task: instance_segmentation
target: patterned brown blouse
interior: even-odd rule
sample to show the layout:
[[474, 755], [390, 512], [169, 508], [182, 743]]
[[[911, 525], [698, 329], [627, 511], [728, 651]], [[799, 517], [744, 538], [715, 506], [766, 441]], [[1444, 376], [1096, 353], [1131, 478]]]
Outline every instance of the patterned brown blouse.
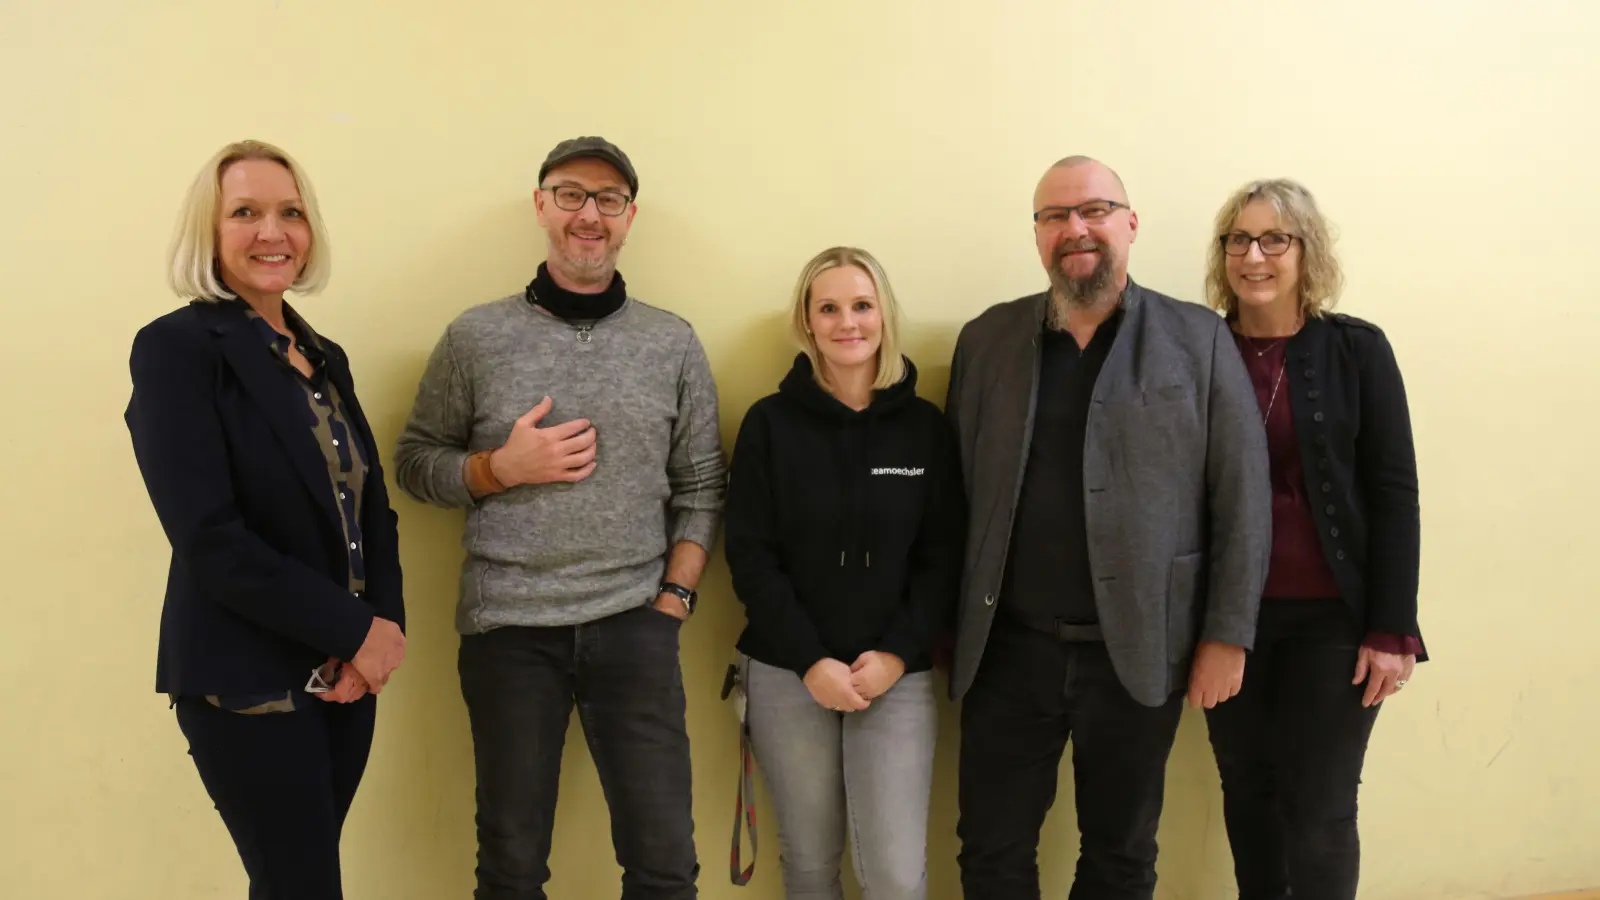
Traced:
[[[326, 354], [314, 330], [291, 309], [285, 306], [286, 321], [295, 336], [294, 345], [313, 367], [309, 378], [296, 369], [290, 359], [291, 338], [278, 332], [253, 309], [246, 314], [262, 338], [265, 348], [280, 363], [285, 378], [291, 378], [302, 389], [305, 400], [305, 421], [327, 461], [331, 490], [334, 494], [346, 545], [350, 548], [348, 590], [359, 597], [366, 588], [360, 527], [362, 491], [368, 467], [366, 450], [348, 426], [349, 417], [343, 401], [327, 373]], [[315, 698], [309, 692], [298, 690], [261, 695], [207, 696], [207, 700], [218, 707], [245, 714], [291, 712]]]

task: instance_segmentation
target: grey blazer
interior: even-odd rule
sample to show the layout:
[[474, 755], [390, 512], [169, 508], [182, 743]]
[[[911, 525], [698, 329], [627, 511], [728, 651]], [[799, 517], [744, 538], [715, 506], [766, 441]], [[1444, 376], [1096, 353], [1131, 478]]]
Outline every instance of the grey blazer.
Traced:
[[[1123, 299], [1125, 314], [1094, 388], [1085, 435], [1084, 477], [1089, 556], [1100, 623], [1114, 668], [1130, 694], [1143, 705], [1158, 706], [1186, 685], [1193, 649], [1201, 639], [1252, 648], [1271, 547], [1271, 499], [1267, 448], [1258, 401], [1223, 319], [1208, 309], [1136, 286], [1130, 281]], [[995, 612], [1033, 428], [1042, 328], [1049, 295], [1039, 294], [992, 307], [962, 329], [954, 355], [946, 410], [957, 430], [970, 513], [951, 688], [954, 700], [966, 693], [978, 670]]]

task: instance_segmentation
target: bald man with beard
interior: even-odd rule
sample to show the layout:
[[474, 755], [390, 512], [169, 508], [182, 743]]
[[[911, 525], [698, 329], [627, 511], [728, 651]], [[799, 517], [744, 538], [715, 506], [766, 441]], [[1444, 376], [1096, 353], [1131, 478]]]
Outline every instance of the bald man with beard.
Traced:
[[1271, 518], [1267, 447], [1254, 390], [1221, 316], [1135, 284], [1126, 270], [1140, 224], [1119, 175], [1094, 159], [1069, 156], [1050, 167], [1038, 183], [1033, 202], [1034, 232], [1050, 290], [992, 307], [964, 327], [955, 350], [946, 410], [957, 429], [971, 514], [951, 683], [952, 698], [962, 700], [959, 856], [965, 896], [996, 900], [1040, 897], [1037, 852], [1041, 826], [1054, 801], [1059, 763], [1070, 737], [1081, 844], [1070, 900], [1152, 900], [1165, 769], [1185, 698], [1195, 707], [1213, 708], [1238, 692], [1252, 640], [1270, 552]]

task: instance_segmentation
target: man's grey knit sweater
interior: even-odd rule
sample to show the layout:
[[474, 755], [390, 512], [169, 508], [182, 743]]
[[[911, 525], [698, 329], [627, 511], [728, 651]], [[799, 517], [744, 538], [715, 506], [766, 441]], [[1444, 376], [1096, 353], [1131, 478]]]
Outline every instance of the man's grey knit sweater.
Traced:
[[[468, 509], [457, 627], [465, 635], [503, 626], [555, 626], [592, 621], [654, 601], [671, 545], [686, 540], [711, 548], [723, 502], [726, 472], [719, 431], [716, 390], [702, 346], [687, 321], [630, 297], [618, 311], [584, 329], [531, 306], [520, 294], [467, 310], [449, 326], [431, 355], [395, 455], [396, 482], [404, 492], [423, 503]], [[469, 454], [502, 445], [515, 422], [548, 394], [554, 405], [539, 427], [588, 417], [598, 433], [596, 467], [582, 482], [516, 486], [474, 502], [466, 486], [463, 465]]]

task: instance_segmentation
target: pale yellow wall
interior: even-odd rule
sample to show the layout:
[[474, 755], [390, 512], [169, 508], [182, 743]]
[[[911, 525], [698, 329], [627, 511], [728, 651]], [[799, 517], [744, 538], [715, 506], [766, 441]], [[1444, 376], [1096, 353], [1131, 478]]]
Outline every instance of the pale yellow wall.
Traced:
[[[0, 659], [0, 896], [23, 898], [242, 897], [242, 872], [161, 699], [149, 690], [167, 549], [136, 474], [123, 424], [127, 347], [137, 326], [177, 304], [163, 289], [162, 260], [174, 209], [195, 167], [221, 143], [249, 135], [285, 144], [316, 178], [337, 250], [332, 289], [301, 304], [313, 323], [345, 344], [380, 441], [391, 447], [430, 346], [453, 315], [524, 284], [543, 249], [528, 195], [539, 159], [558, 138], [599, 131], [628, 149], [642, 173], [641, 211], [622, 265], [631, 287], [697, 326], [721, 385], [725, 436], [786, 367], [781, 310], [799, 264], [827, 243], [856, 242], [882, 256], [912, 321], [910, 351], [940, 398], [956, 328], [986, 306], [1041, 287], [1028, 219], [1031, 185], [1046, 163], [1068, 153], [1096, 154], [1121, 169], [1143, 222], [1132, 270], [1148, 286], [1196, 299], [1212, 211], [1245, 178], [1286, 174], [1308, 182], [1343, 229], [1348, 311], [1380, 321], [1393, 339], [1412, 394], [1424, 504], [1423, 622], [1437, 657], [1379, 720], [1363, 793], [1366, 899], [1484, 898], [1600, 884], [1599, 578], [1595, 575], [1597, 300], [1600, 8], [1585, 2], [997, 2], [497, 2], [4, 0], [0, 11], [0, 293], [4, 300]], [[383, 702], [376, 748], [344, 842], [351, 898], [465, 898], [473, 876], [472, 766], [451, 625], [461, 515], [400, 503], [412, 654]], [[710, 573], [703, 612], [683, 634], [705, 897], [780, 897], [770, 812], [755, 885], [740, 892], [727, 885], [726, 865], [736, 734], [714, 691], [742, 619], [719, 561]], [[1216, 777], [1199, 716], [1188, 714], [1170, 770], [1160, 897], [1224, 898], [1229, 872]], [[617, 895], [599, 787], [574, 728], [553, 865], [558, 898]], [[934, 898], [955, 898], [954, 713], [947, 708], [931, 830]], [[1051, 819], [1043, 852], [1048, 893], [1064, 897], [1075, 840], [1068, 802]]]

